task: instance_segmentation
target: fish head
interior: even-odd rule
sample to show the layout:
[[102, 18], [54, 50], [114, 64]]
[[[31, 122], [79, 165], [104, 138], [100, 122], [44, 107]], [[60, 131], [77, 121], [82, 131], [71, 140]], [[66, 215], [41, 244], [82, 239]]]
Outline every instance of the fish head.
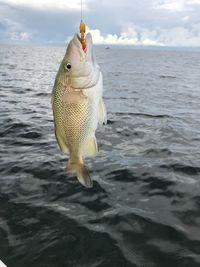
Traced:
[[95, 85], [98, 81], [100, 70], [99, 72], [99, 67], [95, 60], [93, 49], [92, 35], [88, 33], [85, 38], [86, 46], [85, 50], [83, 50], [80, 37], [76, 33], [73, 38], [69, 43], [63, 60], [61, 64], [64, 71], [64, 74], [67, 79], [66, 79], [71, 86], [76, 89], [87, 89]]

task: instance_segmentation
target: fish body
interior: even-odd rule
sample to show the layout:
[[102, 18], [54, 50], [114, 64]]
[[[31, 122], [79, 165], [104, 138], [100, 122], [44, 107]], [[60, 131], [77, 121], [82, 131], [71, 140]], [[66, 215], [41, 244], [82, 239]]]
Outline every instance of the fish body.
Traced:
[[55, 135], [61, 151], [69, 155], [69, 160], [67, 166], [67, 173], [75, 173], [80, 183], [87, 187], [92, 187], [92, 181], [88, 172], [84, 164], [84, 158], [88, 156], [94, 156], [98, 150], [95, 134], [98, 124], [101, 125], [106, 124], [106, 109], [102, 97], [103, 91], [102, 74], [98, 65], [95, 60], [93, 52], [92, 38], [90, 34], [87, 34], [85, 41], [86, 41], [86, 50], [83, 51], [79, 36], [76, 34], [67, 47], [66, 53], [61, 63], [56, 77], [52, 94], [52, 105], [54, 120]]

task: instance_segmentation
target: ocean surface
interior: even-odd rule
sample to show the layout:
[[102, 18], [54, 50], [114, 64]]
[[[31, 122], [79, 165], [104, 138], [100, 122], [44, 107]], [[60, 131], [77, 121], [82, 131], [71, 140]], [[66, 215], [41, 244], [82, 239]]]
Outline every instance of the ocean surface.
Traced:
[[97, 156], [86, 161], [95, 185], [89, 190], [81, 186], [75, 178], [69, 178], [65, 171], [67, 158], [59, 150], [54, 136], [53, 121], [50, 99], [56, 73], [66, 48], [56, 47], [6, 46], [1, 44], [0, 49], [0, 259], [9, 267], [200, 267], [200, 56], [200, 52], [130, 49], [116, 49], [95, 48], [96, 55], [104, 76], [104, 96], [108, 114], [108, 124], [97, 132], [99, 151]]

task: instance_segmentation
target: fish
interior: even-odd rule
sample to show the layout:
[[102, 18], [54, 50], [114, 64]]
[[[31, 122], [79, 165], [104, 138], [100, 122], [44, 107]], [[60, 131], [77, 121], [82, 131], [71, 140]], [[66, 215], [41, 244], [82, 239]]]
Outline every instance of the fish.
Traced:
[[98, 147], [95, 135], [97, 128], [106, 124], [107, 120], [107, 113], [103, 98], [103, 80], [102, 73], [94, 55], [93, 43], [91, 34], [88, 32], [85, 38], [86, 48], [83, 50], [80, 37], [76, 33], [68, 44], [67, 49], [56, 76], [52, 93], [52, 106], [54, 121], [55, 136], [59, 147], [62, 152], [70, 156], [67, 165], [67, 171], [68, 175], [75, 175], [83, 186], [90, 188], [93, 186], [93, 182], [91, 178], [88, 170], [85, 164], [85, 157], [94, 157], [98, 151]]

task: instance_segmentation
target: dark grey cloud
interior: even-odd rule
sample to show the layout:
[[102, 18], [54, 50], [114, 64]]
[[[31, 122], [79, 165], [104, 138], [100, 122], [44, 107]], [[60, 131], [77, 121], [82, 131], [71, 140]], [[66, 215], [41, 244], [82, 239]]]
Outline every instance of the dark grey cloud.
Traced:
[[59, 42], [63, 42], [68, 36], [73, 34], [77, 29], [75, 23], [71, 23], [74, 21], [78, 21], [79, 17], [77, 12], [70, 11], [54, 10], [56, 11], [51, 10], [47, 10], [33, 9], [34, 8], [20, 6], [18, 7], [4, 4], [0, 9], [1, 15], [3, 10], [4, 15], [0, 17], [1, 24], [4, 25], [4, 29], [8, 31], [8, 32], [13, 29], [12, 25], [15, 25], [15, 30], [19, 32], [23, 31], [25, 32], [29, 32], [33, 40], [37, 42], [52, 42], [54, 41]]

